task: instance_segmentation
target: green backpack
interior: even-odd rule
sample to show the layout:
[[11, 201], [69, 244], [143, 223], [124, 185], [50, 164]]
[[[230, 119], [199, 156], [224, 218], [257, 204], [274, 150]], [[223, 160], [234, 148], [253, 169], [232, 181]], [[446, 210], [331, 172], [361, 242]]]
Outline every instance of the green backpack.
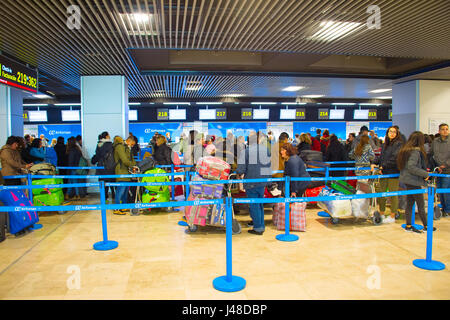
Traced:
[[[169, 182], [171, 177], [167, 176], [161, 176], [157, 177], [144, 177], [141, 182]], [[145, 188], [151, 192], [161, 193], [162, 192], [167, 192], [169, 188], [169, 186], [165, 185], [163, 186], [145, 186]], [[145, 174], [160, 174], [167, 173], [167, 172], [160, 168], [153, 168], [145, 172]]]

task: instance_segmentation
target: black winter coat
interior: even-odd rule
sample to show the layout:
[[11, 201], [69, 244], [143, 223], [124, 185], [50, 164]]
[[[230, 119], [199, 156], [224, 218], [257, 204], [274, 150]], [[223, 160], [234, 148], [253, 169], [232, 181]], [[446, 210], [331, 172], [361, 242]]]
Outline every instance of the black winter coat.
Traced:
[[304, 142], [301, 142], [297, 147], [299, 155], [301, 151], [306, 150], [311, 150], [311, 145], [303, 141]]
[[387, 146], [383, 143], [381, 154], [379, 160], [376, 162], [383, 168], [382, 170], [383, 174], [396, 174], [400, 173], [397, 164], [397, 157], [400, 150], [403, 144], [402, 140], [398, 140], [393, 143]]
[[163, 144], [159, 146], [158, 146], [156, 150], [153, 154], [153, 158], [155, 161], [157, 165], [170, 165], [173, 163], [172, 160], [172, 150], [167, 144]]
[[[100, 167], [104, 158], [107, 153], [114, 149], [113, 147], [113, 143], [110, 141], [106, 141], [104, 142], [100, 142], [97, 146], [95, 155], [92, 157], [91, 162], [94, 165], [98, 163]], [[96, 172], [97, 175], [115, 175], [115, 169], [110, 170], [104, 169], [97, 169]], [[112, 154], [114, 155], [114, 151], [112, 151], [113, 153]]]
[[[285, 162], [284, 176], [295, 177], [310, 177], [309, 173], [306, 170], [305, 164], [301, 158], [297, 155], [294, 155], [289, 158], [289, 160]], [[290, 184], [290, 193], [295, 192], [299, 198], [303, 193], [309, 185], [311, 181], [292, 181]], [[290, 197], [290, 194], [288, 194], [287, 197]]]
[[[324, 155], [324, 160], [325, 162], [348, 161], [348, 155], [346, 152], [345, 146], [339, 142], [330, 142], [330, 143]], [[330, 171], [329, 175], [332, 176], [345, 176], [345, 171]], [[333, 168], [342, 167], [346, 167], [349, 165], [343, 164], [333, 164], [329, 167]]]

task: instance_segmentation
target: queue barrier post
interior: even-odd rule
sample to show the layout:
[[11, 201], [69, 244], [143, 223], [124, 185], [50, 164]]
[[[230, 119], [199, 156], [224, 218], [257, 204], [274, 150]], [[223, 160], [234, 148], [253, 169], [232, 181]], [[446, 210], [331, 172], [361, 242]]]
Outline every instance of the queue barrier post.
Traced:
[[417, 259], [413, 260], [413, 265], [419, 268], [426, 270], [435, 271], [439, 271], [445, 269], [445, 265], [441, 262], [432, 259], [432, 251], [433, 231], [434, 209], [434, 203], [435, 189], [431, 187], [428, 187], [428, 199], [427, 230], [427, 238], [426, 259]]
[[[412, 209], [411, 220], [413, 228], [414, 227], [418, 230], [422, 230], [424, 227], [421, 225], [416, 224], [415, 221], [416, 204], [417, 203], [414, 203]], [[406, 223], [404, 224], [402, 224], [402, 228], [406, 228]]]
[[[189, 180], [190, 174], [190, 173], [188, 170], [186, 173], [186, 181], [187, 183], [185, 188], [186, 192], [186, 196], [185, 197], [186, 201], [188, 200], [189, 192], [189, 183], [188, 185], [190, 178]], [[188, 225], [187, 221], [181, 220], [178, 223], [178, 225], [185, 227], [189, 226]]]
[[226, 275], [218, 277], [213, 280], [213, 286], [216, 290], [224, 292], [233, 292], [240, 291], [244, 289], [246, 285], [246, 280], [241, 277], [232, 275], [232, 198], [227, 197], [225, 201], [226, 207]]
[[[37, 223], [32, 226], [31, 230], [38, 230], [43, 228], [43, 225]], [[27, 175], [27, 185], [30, 186], [32, 185], [32, 176], [29, 172]], [[32, 204], [34, 203], [33, 200], [33, 194], [32, 189], [28, 189], [28, 192], [30, 200]]]
[[101, 251], [113, 250], [114, 249], [118, 247], [118, 241], [108, 240], [107, 228], [106, 211], [107, 210], [103, 208], [106, 204], [105, 197], [105, 183], [104, 181], [100, 181], [100, 190], [101, 202], [102, 210], [101, 208], [102, 225], [103, 237], [103, 241], [98, 242], [93, 245], [94, 250]]
[[299, 240], [298, 236], [294, 234], [290, 234], [290, 203], [286, 197], [290, 198], [290, 177], [286, 175], [285, 180], [285, 234], [280, 234], [276, 236], [276, 240], [287, 242], [291, 242]]

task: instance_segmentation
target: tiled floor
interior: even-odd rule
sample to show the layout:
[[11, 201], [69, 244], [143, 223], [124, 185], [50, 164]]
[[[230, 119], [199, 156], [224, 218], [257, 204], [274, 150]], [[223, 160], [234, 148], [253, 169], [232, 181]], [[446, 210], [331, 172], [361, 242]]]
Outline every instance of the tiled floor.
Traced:
[[[389, 225], [374, 226], [369, 222], [354, 223], [353, 219], [344, 219], [336, 226], [317, 216], [317, 209], [307, 209], [307, 232], [298, 234], [301, 240], [291, 243], [276, 241], [275, 236], [280, 233], [272, 226], [270, 210], [266, 216], [266, 231], [263, 236], [249, 235], [245, 226], [242, 234], [233, 236], [233, 274], [246, 278], [247, 284], [245, 290], [235, 293], [217, 292], [212, 286], [213, 278], [225, 274], [225, 234], [222, 230], [210, 227], [201, 229], [195, 234], [188, 234], [177, 223], [183, 214], [163, 212], [137, 216], [116, 216], [108, 212], [108, 237], [119, 242], [119, 247], [113, 251], [102, 252], [93, 250], [91, 246], [102, 238], [100, 212], [70, 212], [63, 215], [43, 213], [40, 220], [44, 227], [21, 238], [10, 237], [0, 245], [0, 299], [450, 299], [450, 217], [435, 221], [438, 230], [434, 235], [433, 258], [447, 264], [444, 271], [425, 271], [412, 266], [413, 259], [424, 258], [426, 249], [426, 235], [406, 233], [400, 226], [404, 219]], [[249, 215], [238, 215], [243, 227], [249, 220]]]

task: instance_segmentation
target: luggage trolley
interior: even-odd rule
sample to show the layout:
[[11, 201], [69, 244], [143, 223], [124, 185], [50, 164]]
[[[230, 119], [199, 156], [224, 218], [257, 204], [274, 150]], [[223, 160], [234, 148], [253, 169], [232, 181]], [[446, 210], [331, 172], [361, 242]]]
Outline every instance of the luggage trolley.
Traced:
[[[358, 194], [358, 191], [365, 194], [376, 193], [376, 190], [379, 184], [379, 179], [369, 179], [366, 181], [358, 180], [356, 189], [351, 191], [352, 187], [347, 184], [342, 183], [338, 184], [328, 183], [327, 188], [331, 188], [336, 190], [336, 191], [348, 194]], [[382, 222], [382, 218], [380, 213], [378, 210], [377, 198], [370, 198], [366, 199], [357, 199], [351, 200], [351, 202], [358, 200], [368, 200], [368, 204], [363, 207], [358, 208], [364, 210], [364, 218], [372, 221], [374, 225], [380, 225]], [[351, 214], [339, 217], [334, 217], [332, 213], [325, 209], [326, 206], [318, 205], [327, 212], [320, 212], [319, 216], [323, 217], [327, 217], [331, 218], [331, 223], [336, 225], [339, 221], [339, 218], [344, 217], [355, 216], [353, 209], [354, 206], [352, 202], [352, 211]], [[379, 175], [379, 171], [376, 167], [372, 174], [373, 175]], [[361, 216], [357, 216], [357, 219], [361, 218]]]
[[[378, 203], [377, 198], [369, 198], [369, 205], [367, 219], [372, 221], [374, 225], [378, 225], [382, 224], [382, 218], [380, 213], [378, 209]], [[376, 179], [368, 179], [367, 182], [360, 180], [357, 181], [357, 191], [360, 191], [364, 193], [375, 193], [379, 186], [380, 180], [379, 182], [380, 177]], [[372, 175], [379, 175], [380, 171], [376, 166], [373, 172], [372, 170]]]
[[[242, 230], [242, 228], [240, 224], [235, 217], [235, 213], [233, 207], [232, 208], [232, 233], [235, 234], [240, 234]], [[231, 197], [232, 193], [231, 192], [233, 185], [231, 182], [229, 183], [224, 184], [222, 194], [222, 198], [227, 197]], [[211, 209], [214, 209], [215, 206], [218, 211], [219, 210], [221, 210], [221, 216], [225, 217], [226, 213], [226, 211], [225, 204], [223, 204], [220, 209], [217, 209], [217, 206], [208, 205], [208, 212], [209, 210], [208, 217], [210, 213], [211, 214], [212, 214]], [[187, 231], [190, 233], [195, 233], [198, 229], [198, 225], [193, 223], [191, 224], [190, 225], [189, 220], [187, 217], [188, 223], [188, 227]], [[225, 221], [223, 224], [217, 225], [219, 224], [214, 224], [206, 223], [205, 226], [210, 226], [224, 228], [226, 227]]]
[[[434, 220], [438, 220], [444, 215], [442, 211], [442, 209], [438, 204], [438, 202], [439, 198], [437, 192], [436, 194], [437, 185], [437, 181], [438, 177], [433, 176], [427, 181], [429, 187], [434, 188], [434, 209], [433, 214]], [[436, 167], [433, 171], [433, 173], [438, 173], [437, 169]]]

